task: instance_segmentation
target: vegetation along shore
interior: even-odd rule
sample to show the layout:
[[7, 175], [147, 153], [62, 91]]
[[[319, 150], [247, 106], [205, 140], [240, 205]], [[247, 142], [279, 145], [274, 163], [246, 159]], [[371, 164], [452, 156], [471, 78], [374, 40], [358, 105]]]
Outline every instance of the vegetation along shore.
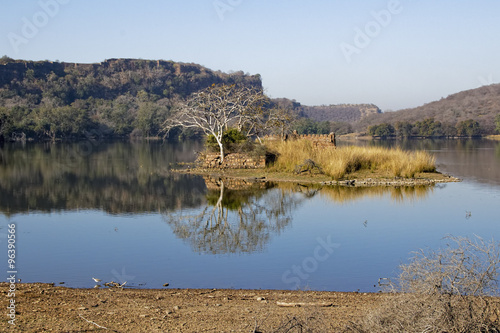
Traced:
[[[399, 149], [393, 149], [377, 147], [335, 146], [316, 148], [310, 140], [291, 140], [287, 141], [268, 141], [262, 145], [254, 143], [254, 150], [259, 150], [263, 163], [258, 167], [249, 168], [244, 164], [247, 160], [228, 168], [220, 167], [206, 167], [207, 163], [202, 163], [212, 155], [206, 152], [200, 154], [201, 164], [185, 167], [176, 172], [206, 175], [217, 177], [236, 178], [259, 182], [292, 182], [313, 183], [325, 185], [358, 186], [410, 186], [429, 185], [445, 182], [456, 182], [460, 179], [437, 172], [434, 157], [429, 153], [422, 151], [410, 152]], [[248, 147], [248, 143], [233, 144], [231, 148], [241, 152], [241, 145]], [[271, 161], [266, 161], [264, 154], [271, 155]], [[257, 153], [251, 151], [245, 156], [250, 156]]]

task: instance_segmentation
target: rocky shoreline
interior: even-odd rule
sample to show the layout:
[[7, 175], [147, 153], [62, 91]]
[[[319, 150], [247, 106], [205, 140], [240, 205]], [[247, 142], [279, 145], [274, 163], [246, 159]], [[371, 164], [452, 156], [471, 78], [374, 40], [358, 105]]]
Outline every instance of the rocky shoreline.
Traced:
[[350, 179], [338, 180], [333, 180], [323, 175], [318, 174], [308, 175], [299, 175], [288, 173], [271, 172], [266, 170], [236, 169], [218, 169], [196, 168], [187, 168], [185, 169], [173, 169], [174, 172], [204, 176], [209, 176], [213, 178], [240, 179], [249, 183], [253, 182], [257, 183], [274, 182], [290, 182], [314, 184], [328, 186], [363, 187], [402, 187], [429, 186], [441, 183], [461, 182], [461, 179], [448, 175], [437, 172], [433, 173], [422, 173], [417, 175], [413, 178], [407, 178], [397, 177], [391, 178], [383, 177], [373, 178], [361, 176], [356, 174], [352, 175]]
[[370, 179], [372, 178], [357, 180], [358, 179], [349, 180], [345, 180], [325, 182], [319, 183], [322, 185], [347, 186], [367, 187], [376, 186], [390, 186], [399, 187], [403, 186], [407, 187], [416, 186], [424, 186], [433, 185], [439, 183], [461, 182], [461, 180], [455, 177], [449, 176], [443, 176], [447, 178], [439, 179], [430, 179], [420, 178], [418, 179], [414, 178], [406, 179], [402, 178], [388, 179]]

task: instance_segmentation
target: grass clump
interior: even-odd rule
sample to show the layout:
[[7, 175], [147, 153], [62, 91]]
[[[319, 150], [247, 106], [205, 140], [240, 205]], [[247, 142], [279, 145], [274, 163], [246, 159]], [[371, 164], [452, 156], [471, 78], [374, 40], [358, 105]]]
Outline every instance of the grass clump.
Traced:
[[356, 146], [338, 147], [329, 147], [315, 148], [311, 142], [306, 140], [296, 140], [294, 141], [276, 142], [268, 143], [268, 147], [275, 152], [278, 156], [277, 160], [271, 168], [276, 171], [293, 172], [297, 165], [301, 164], [308, 159], [312, 160], [319, 165], [325, 174], [335, 179], [341, 179], [350, 175], [358, 171], [368, 170], [374, 173], [381, 173], [386, 176], [396, 177], [413, 178], [417, 173], [430, 172], [435, 172], [436, 170], [434, 157], [427, 153], [422, 151], [414, 152], [409, 152], [399, 149], [391, 149], [379, 147], [360, 147]]

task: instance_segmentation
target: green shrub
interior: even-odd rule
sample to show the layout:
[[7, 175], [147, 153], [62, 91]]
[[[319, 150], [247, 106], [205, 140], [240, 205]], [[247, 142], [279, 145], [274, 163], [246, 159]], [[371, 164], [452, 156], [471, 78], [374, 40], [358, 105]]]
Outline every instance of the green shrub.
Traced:
[[[230, 128], [224, 132], [222, 138], [222, 143], [226, 152], [233, 152], [236, 146], [240, 145], [247, 141], [247, 137], [237, 129], [233, 128]], [[219, 146], [217, 141], [214, 135], [210, 135], [207, 137], [206, 144], [207, 148], [212, 151], [217, 152], [219, 151]]]

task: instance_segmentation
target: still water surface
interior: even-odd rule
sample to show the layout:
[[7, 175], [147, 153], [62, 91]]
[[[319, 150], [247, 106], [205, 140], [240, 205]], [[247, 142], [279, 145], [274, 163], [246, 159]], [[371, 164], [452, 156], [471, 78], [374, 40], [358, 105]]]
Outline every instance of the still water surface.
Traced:
[[367, 189], [307, 186], [296, 184], [273, 184], [245, 187], [229, 182], [171, 173], [170, 169], [181, 163], [195, 160], [193, 151], [203, 149], [199, 143], [191, 142], [176, 145], [153, 143], [104, 143], [3, 145], [0, 150], [0, 247], [4, 247], [3, 262], [7, 262], [7, 224], [15, 223], [17, 230], [17, 268], [22, 282], [63, 282], [70, 287], [94, 287], [93, 277], [120, 282], [136, 288], [161, 288], [165, 282], [173, 288], [201, 288], [308, 289], [346, 291], [377, 291], [378, 278], [393, 276], [399, 264], [407, 259], [413, 250], [443, 246], [442, 238], [448, 234], [500, 239], [500, 218], [498, 212], [500, 200], [500, 143], [491, 141], [464, 141], [422, 141], [361, 143], [375, 145], [398, 145], [406, 149], [424, 149], [436, 155], [439, 170], [461, 178], [464, 182], [417, 188], [371, 188]]

